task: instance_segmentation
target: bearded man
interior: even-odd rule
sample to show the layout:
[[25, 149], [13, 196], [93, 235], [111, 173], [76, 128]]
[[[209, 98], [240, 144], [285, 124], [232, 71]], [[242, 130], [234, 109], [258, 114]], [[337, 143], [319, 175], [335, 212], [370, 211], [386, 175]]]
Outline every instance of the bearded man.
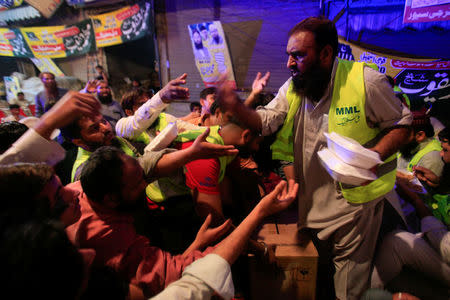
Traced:
[[[295, 179], [299, 183], [298, 206], [299, 215], [298, 226], [299, 230], [307, 229], [312, 235], [321, 258], [331, 258], [335, 270], [334, 281], [336, 299], [359, 299], [368, 286], [371, 263], [382, 218], [385, 195], [391, 192], [395, 183], [396, 152], [408, 140], [411, 117], [409, 110], [397, 99], [385, 76], [365, 64], [337, 59], [338, 39], [336, 27], [331, 21], [321, 17], [309, 17], [296, 25], [289, 31], [286, 52], [288, 57], [287, 66], [293, 76], [280, 88], [276, 97], [266, 106], [255, 111], [245, 106], [234, 97], [222, 97], [219, 91], [219, 99], [241, 119], [266, 136], [279, 130], [276, 140], [272, 147], [275, 159], [293, 162]], [[362, 186], [351, 186], [335, 181], [321, 165], [317, 152], [328, 144], [324, 133], [333, 131], [354, 139], [366, 147], [378, 153], [384, 162], [376, 171], [378, 179]]]
[[50, 72], [42, 72], [39, 76], [44, 86], [44, 90], [37, 94], [35, 98], [36, 110], [36, 117], [40, 117], [52, 107], [56, 104], [56, 102], [60, 99], [66, 94], [68, 90], [60, 88], [57, 85], [54, 74]]

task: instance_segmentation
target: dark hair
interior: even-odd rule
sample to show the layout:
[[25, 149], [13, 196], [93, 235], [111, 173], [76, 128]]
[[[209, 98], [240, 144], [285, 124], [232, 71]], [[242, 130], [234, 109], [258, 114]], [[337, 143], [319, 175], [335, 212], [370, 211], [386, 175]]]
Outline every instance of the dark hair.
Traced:
[[210, 112], [213, 116], [218, 108], [221, 112], [223, 112], [219, 105], [220, 101], [217, 99], [211, 104], [210, 108]]
[[385, 75], [388, 81], [392, 88], [393, 87], [395, 86], [395, 81], [393, 77], [389, 75]]
[[103, 67], [100, 65], [96, 65], [95, 68], [99, 68], [103, 70]]
[[24, 95], [24, 93], [23, 92], [19, 92], [15, 95], [17, 96], [20, 95]]
[[27, 126], [21, 123], [14, 121], [10, 122], [0, 123], [0, 154], [4, 153], [4, 152], [10, 148], [12, 144], [16, 141], [28, 130]]
[[94, 151], [85, 164], [81, 172], [80, 180], [84, 192], [90, 200], [100, 203], [103, 201], [105, 195], [110, 194], [120, 194], [121, 190], [122, 174], [122, 169], [123, 163], [122, 156], [126, 154], [121, 150], [117, 148], [109, 146], [103, 146]]
[[9, 109], [20, 109], [20, 106], [16, 104], [10, 104], [9, 107]]
[[0, 254], [2, 258], [2, 270], [0, 279], [2, 294], [7, 295], [14, 295], [13, 299], [30, 299], [34, 298], [43, 299], [76, 299], [79, 294], [83, 279], [83, 258], [76, 248], [69, 240], [64, 230], [59, 224], [53, 222], [31, 221], [26, 223], [10, 226], [5, 229], [2, 228]]
[[53, 217], [52, 216], [49, 198], [40, 198], [39, 196], [46, 185], [52, 179], [55, 174], [53, 168], [43, 163], [18, 163], [11, 165], [0, 165], [0, 193], [3, 199], [8, 200], [3, 202], [0, 209], [2, 218], [15, 223], [27, 221], [33, 219], [38, 219], [42, 220]]
[[39, 74], [39, 78], [42, 80], [43, 79], [43, 75], [46, 74], [50, 74], [53, 78], [54, 79], [55, 79], [55, 75], [53, 73], [49, 72], [42, 72]]
[[108, 266], [92, 266], [90, 270], [88, 286], [87, 287], [80, 299], [83, 300], [106, 299], [111, 300], [126, 300], [129, 290], [129, 286], [127, 282], [120, 275], [117, 271], [112, 268]]
[[71, 123], [67, 125], [64, 127], [60, 128], [61, 134], [66, 140], [71, 141], [74, 139], [78, 139], [81, 138], [81, 128], [79, 124], [79, 120], [80, 121], [82, 117], [75, 120]]
[[327, 45], [331, 46], [333, 50], [333, 58], [337, 57], [338, 49], [338, 36], [336, 28], [334, 23], [323, 16], [317, 17], [309, 17], [303, 20], [297, 24], [289, 31], [288, 36], [289, 37], [299, 32], [310, 32], [314, 34], [315, 42], [317, 46], [317, 51], [319, 51]]
[[412, 111], [413, 118], [412, 125], [411, 125], [413, 130], [415, 134], [421, 131], [425, 131], [424, 132], [427, 137], [433, 137], [435, 133], [434, 134], [434, 129], [431, 123], [429, 115], [427, 115], [423, 108], [422, 110], [416, 111]]
[[140, 88], [133, 89], [127, 92], [122, 96], [121, 105], [123, 110], [125, 111], [126, 109], [131, 110], [133, 110], [133, 107], [141, 97], [148, 96], [148, 90], [147, 92], [144, 88], [138, 87]]
[[193, 111], [195, 107], [200, 107], [201, 109], [201, 106], [199, 102], [191, 102], [190, 105], [190, 109], [191, 113]]
[[440, 141], [444, 141], [445, 140], [450, 141], [450, 127], [447, 127], [443, 129], [438, 133], [438, 137]]
[[214, 87], [211, 87], [203, 89], [200, 93], [200, 99], [206, 99], [207, 96], [211, 94], [215, 94], [217, 93], [217, 89]]

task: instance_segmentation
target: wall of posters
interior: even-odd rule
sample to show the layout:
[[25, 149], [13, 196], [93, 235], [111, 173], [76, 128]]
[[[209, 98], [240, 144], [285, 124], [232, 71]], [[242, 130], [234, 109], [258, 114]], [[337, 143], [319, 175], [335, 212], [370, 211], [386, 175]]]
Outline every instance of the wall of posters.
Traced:
[[95, 36], [92, 23], [90, 19], [71, 25], [61, 26], [33, 27], [19, 28], [22, 34], [30, 48], [34, 57], [38, 58], [42, 58], [46, 57], [51, 58], [58, 58], [76, 55], [80, 55], [95, 51]]
[[140, 3], [132, 6], [128, 6], [113, 12], [101, 15], [91, 16], [94, 25], [97, 47], [105, 47], [119, 44], [141, 38], [147, 34], [149, 27], [150, 3]]
[[226, 73], [227, 75], [227, 80], [236, 86], [232, 65], [226, 40], [220, 21], [215, 21], [213, 22], [208, 22], [188, 25], [189, 34], [190, 36], [196, 65], [199, 72], [206, 87], [217, 85], [220, 75]]
[[387, 55], [381, 53], [373, 52], [342, 40], [339, 40], [339, 51], [338, 56], [343, 59], [375, 63], [378, 67], [380, 72], [395, 78], [397, 86], [407, 95], [411, 101], [412, 108], [420, 107], [425, 102], [450, 101], [450, 61], [438, 61], [434, 59], [411, 59]]

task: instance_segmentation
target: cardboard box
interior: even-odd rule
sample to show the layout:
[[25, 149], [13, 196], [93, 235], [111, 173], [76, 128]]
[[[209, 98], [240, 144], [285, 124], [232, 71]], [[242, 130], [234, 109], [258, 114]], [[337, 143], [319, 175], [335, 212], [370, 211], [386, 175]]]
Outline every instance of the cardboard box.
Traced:
[[309, 237], [297, 235], [297, 224], [265, 224], [258, 233], [258, 241], [263, 241], [269, 246], [273, 246], [278, 266], [271, 266], [263, 264], [260, 260], [249, 254], [249, 267], [250, 299], [289, 299], [314, 300], [315, 298], [318, 258], [318, 253]]

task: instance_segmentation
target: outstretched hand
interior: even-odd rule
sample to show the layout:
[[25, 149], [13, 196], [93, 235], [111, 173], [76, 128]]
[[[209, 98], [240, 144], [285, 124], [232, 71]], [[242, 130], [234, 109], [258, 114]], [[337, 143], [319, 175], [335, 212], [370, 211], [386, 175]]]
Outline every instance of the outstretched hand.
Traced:
[[258, 94], [262, 92], [266, 86], [270, 77], [270, 72], [266, 72], [266, 73], [263, 77], [261, 73], [262, 72], [258, 72], [252, 84], [252, 93]]
[[191, 151], [191, 156], [192, 160], [202, 159], [215, 158], [222, 156], [229, 156], [238, 154], [238, 150], [233, 147], [235, 146], [229, 145], [219, 145], [210, 143], [205, 140], [209, 134], [210, 130], [208, 127], [201, 135], [196, 138], [194, 142], [188, 149], [192, 150]]
[[209, 245], [217, 240], [230, 230], [232, 225], [231, 219], [226, 220], [223, 224], [217, 227], [213, 228], [209, 227], [211, 223], [212, 218], [211, 214], [209, 214], [202, 225], [197, 234], [194, 242], [199, 250]]
[[34, 128], [41, 136], [48, 139], [54, 129], [66, 126], [83, 116], [91, 118], [97, 115], [100, 109], [100, 102], [93, 96], [89, 94], [85, 94], [72, 91], [69, 91], [47, 112], [42, 116]]
[[158, 92], [161, 98], [164, 103], [169, 103], [176, 99], [187, 99], [190, 97], [188, 88], [180, 86], [181, 85], [186, 84], [186, 82], [187, 74], [185, 73], [173, 80], [172, 80]]
[[98, 82], [98, 80], [90, 80], [86, 83], [85, 90], [88, 93], [95, 93], [97, 88]]
[[298, 189], [298, 183], [295, 183], [294, 180], [289, 180], [289, 184], [286, 183], [286, 181], [281, 181], [275, 188], [272, 192], [267, 195], [259, 202], [258, 206], [264, 217], [274, 214], [281, 211], [285, 209], [293, 202], [297, 195]]

